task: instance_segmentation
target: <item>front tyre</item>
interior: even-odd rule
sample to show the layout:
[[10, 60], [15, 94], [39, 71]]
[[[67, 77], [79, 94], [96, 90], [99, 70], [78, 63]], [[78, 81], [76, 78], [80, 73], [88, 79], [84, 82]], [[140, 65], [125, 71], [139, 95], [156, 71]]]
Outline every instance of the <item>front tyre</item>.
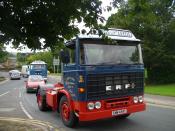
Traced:
[[41, 94], [41, 89], [38, 89], [37, 94], [37, 100], [38, 106], [40, 111], [45, 111], [49, 108], [47, 108], [46, 100], [46, 96]]
[[63, 96], [60, 101], [59, 108], [60, 114], [62, 121], [64, 124], [65, 125], [69, 127], [73, 127], [78, 123], [78, 119], [72, 110], [71, 111], [70, 105], [68, 101], [66, 96]]

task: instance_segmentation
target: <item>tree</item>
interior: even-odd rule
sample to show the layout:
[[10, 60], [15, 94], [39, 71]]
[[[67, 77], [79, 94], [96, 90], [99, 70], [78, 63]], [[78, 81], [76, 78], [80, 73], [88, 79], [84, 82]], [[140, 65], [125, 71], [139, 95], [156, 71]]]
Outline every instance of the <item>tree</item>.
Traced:
[[51, 52], [49, 51], [45, 52], [39, 52], [29, 56], [28, 58], [27, 56], [27, 60], [28, 64], [29, 64], [36, 60], [41, 60], [47, 63], [48, 69], [49, 70], [51, 71], [52, 70], [53, 60], [53, 56]]
[[[83, 21], [87, 27], [98, 28], [98, 20], [102, 21], [105, 19], [101, 15], [102, 11], [101, 2], [100, 0], [0, 0], [0, 42], [5, 43], [11, 41], [15, 47], [18, 47], [20, 43], [22, 43], [33, 49], [39, 49], [48, 47], [52, 47], [60, 41], [62, 41], [65, 39], [69, 39], [73, 36], [79, 32], [79, 30], [75, 24], [75, 21], [79, 23]], [[113, 4], [116, 6], [121, 0], [114, 0]], [[44, 46], [41, 41], [41, 40], [43, 40]], [[110, 10], [109, 6], [107, 10]]]
[[9, 53], [5, 51], [5, 47], [2, 45], [0, 45], [0, 63], [5, 62], [7, 59], [9, 54], [7, 54]]
[[[84, 21], [87, 27], [97, 27], [97, 20], [99, 19], [103, 22], [103, 17], [99, 16], [102, 12], [101, 4], [102, 2], [98, 0], [0, 0], [0, 42], [4, 43], [7, 42], [12, 41], [17, 48], [20, 43], [26, 44], [29, 48], [38, 49], [54, 46], [57, 42], [66, 39], [70, 39], [74, 35], [78, 33], [79, 31], [74, 22], [80, 22]], [[40, 39], [44, 39], [44, 44], [43, 46]]]
[[16, 57], [17, 57], [18, 64], [23, 65], [23, 64], [27, 64], [27, 61], [26, 61], [29, 56], [33, 54], [31, 53], [17, 53]]
[[108, 19], [107, 23], [107, 27], [114, 27], [128, 29], [132, 31], [137, 37], [141, 39], [143, 44], [144, 50], [144, 59], [145, 65], [148, 71], [148, 78], [149, 82], [156, 83], [164, 83], [175, 82], [175, 64], [174, 66], [175, 60], [175, 47], [174, 43], [175, 39], [174, 34], [175, 36], [175, 5], [174, 0], [129, 0], [127, 1], [122, 3], [117, 13], [113, 15]]

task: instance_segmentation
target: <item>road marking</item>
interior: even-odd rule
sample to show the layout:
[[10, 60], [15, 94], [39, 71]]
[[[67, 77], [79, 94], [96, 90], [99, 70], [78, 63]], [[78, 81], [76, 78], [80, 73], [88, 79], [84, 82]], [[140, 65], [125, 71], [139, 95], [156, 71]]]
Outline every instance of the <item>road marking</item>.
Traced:
[[25, 114], [26, 114], [29, 119], [33, 119], [33, 118], [27, 111], [24, 107], [21, 101], [20, 100], [20, 104], [21, 108]]
[[19, 96], [21, 99], [21, 90], [19, 88]]
[[6, 92], [0, 95], [0, 97], [5, 95], [9, 93], [9, 91]]

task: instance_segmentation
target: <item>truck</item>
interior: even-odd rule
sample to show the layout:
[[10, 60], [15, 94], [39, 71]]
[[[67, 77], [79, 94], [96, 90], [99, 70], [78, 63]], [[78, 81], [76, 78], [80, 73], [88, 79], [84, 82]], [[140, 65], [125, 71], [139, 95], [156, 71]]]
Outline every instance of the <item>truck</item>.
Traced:
[[146, 105], [144, 101], [144, 66], [142, 56], [141, 42], [134, 35], [131, 31], [127, 30], [111, 28], [107, 30], [101, 30], [104, 35], [108, 38], [106, 39], [97, 33], [87, 34], [81, 34], [77, 36], [71, 40], [65, 43], [66, 48], [60, 52], [60, 58], [63, 64], [62, 71], [62, 81], [54, 85], [43, 85], [38, 87], [36, 97], [37, 95], [37, 100], [38, 106], [41, 111], [45, 111], [51, 109], [54, 111], [58, 111], [62, 120], [63, 124], [69, 127], [73, 127], [80, 121], [91, 121], [109, 118], [127, 118], [129, 115], [146, 110]]
[[21, 69], [21, 76], [24, 77], [28, 77], [29, 75], [29, 67], [31, 66], [27, 65], [23, 65]]
[[47, 81], [47, 63], [44, 63], [46, 62], [39, 60], [35, 60], [37, 61], [34, 61], [30, 64], [29, 75], [40, 75], [45, 79], [43, 80]]

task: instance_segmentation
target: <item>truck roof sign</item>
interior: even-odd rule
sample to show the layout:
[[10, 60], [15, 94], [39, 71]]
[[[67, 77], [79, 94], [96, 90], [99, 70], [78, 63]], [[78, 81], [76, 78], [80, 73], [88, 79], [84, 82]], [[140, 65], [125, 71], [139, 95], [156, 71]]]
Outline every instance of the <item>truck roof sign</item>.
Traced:
[[[101, 30], [106, 36], [113, 40], [118, 40], [131, 41], [135, 41], [139, 42], [140, 40], [136, 38], [132, 32], [128, 30], [118, 29], [112, 28], [107, 29], [109, 30]], [[89, 34], [85, 33], [83, 34], [79, 34], [78, 37], [80, 39], [102, 39], [102, 35], [101, 37], [98, 33], [98, 31], [94, 31], [94, 32]], [[72, 45], [76, 43], [72, 42], [77, 38], [73, 38], [73, 39], [65, 43], [66, 46]]]
[[34, 61], [30, 64], [47, 64], [43, 61]]
[[113, 36], [126, 37], [132, 37], [133, 34], [131, 32], [127, 30], [108, 30], [103, 32], [108, 36]]
[[[141, 40], [137, 39], [136, 38], [132, 32], [128, 30], [119, 29], [111, 28], [107, 29], [109, 30], [101, 30], [105, 35], [112, 39], [116, 40], [120, 40], [135, 41], [139, 41]], [[90, 34], [86, 35], [88, 34], [81, 34], [77, 36], [81, 39], [89, 39], [87, 38], [91, 39], [93, 38], [94, 39], [102, 39], [102, 36], [99, 36], [98, 31], [95, 32], [97, 33]]]

